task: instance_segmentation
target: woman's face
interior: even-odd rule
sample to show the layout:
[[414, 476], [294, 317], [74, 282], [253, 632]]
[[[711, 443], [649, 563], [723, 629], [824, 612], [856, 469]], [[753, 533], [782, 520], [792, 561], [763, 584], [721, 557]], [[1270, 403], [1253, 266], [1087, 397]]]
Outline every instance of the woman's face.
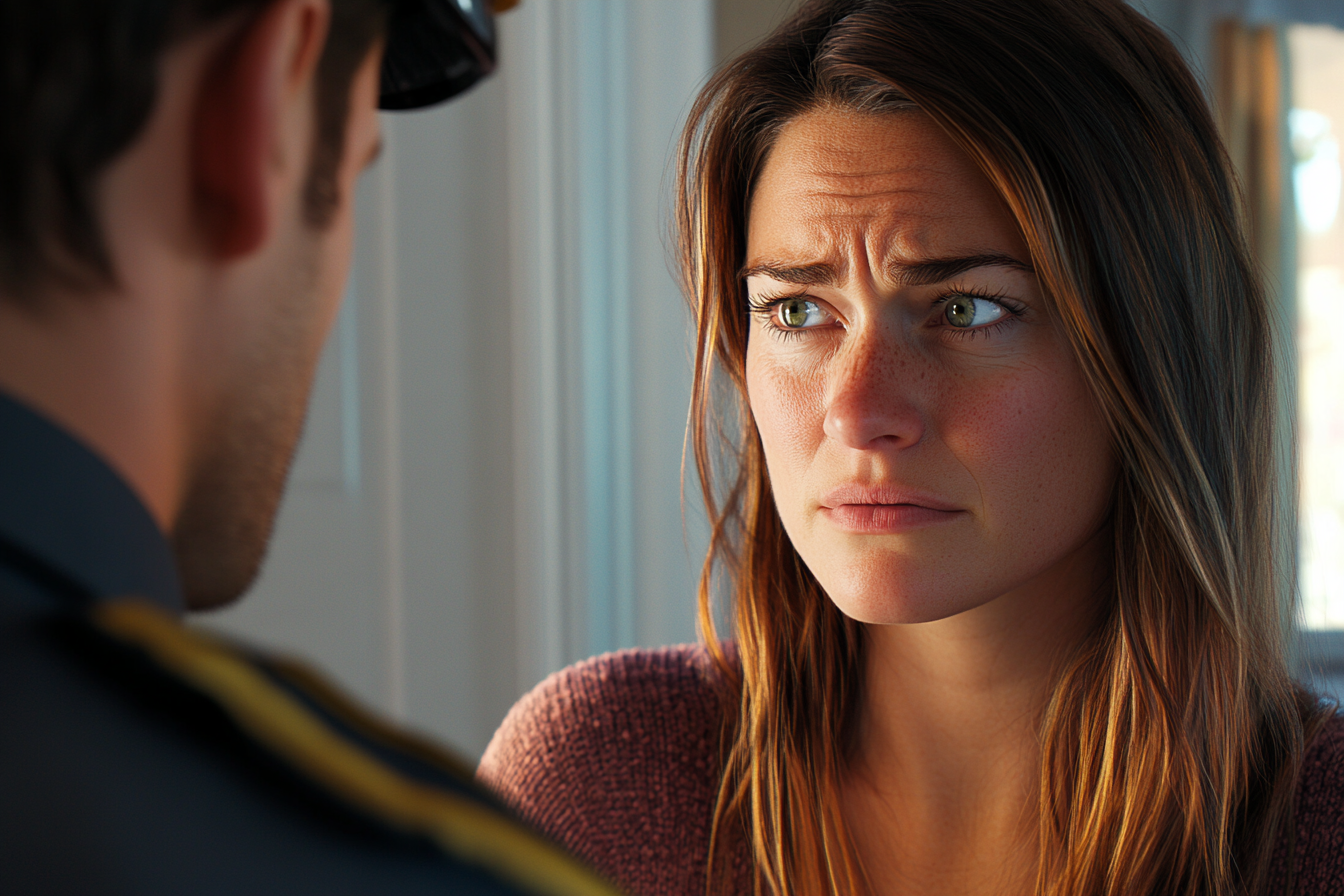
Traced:
[[795, 548], [842, 611], [861, 622], [922, 623], [965, 612], [1013, 591], [1056, 579], [1104, 524], [1115, 468], [1104, 425], [1065, 340], [1049, 315], [1019, 228], [998, 194], [972, 161], [922, 112], [866, 115], [828, 107], [802, 115], [783, 128], [761, 175], [750, 209], [746, 273], [752, 316], [746, 364], [750, 406], [760, 433], [777, 508]]

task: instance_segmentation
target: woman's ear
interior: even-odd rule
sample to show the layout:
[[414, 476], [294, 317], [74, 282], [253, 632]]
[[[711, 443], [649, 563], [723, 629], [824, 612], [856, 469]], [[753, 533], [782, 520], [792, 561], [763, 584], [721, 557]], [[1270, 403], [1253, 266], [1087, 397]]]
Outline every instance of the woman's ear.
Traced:
[[314, 82], [331, 18], [329, 0], [277, 0], [237, 25], [206, 69], [196, 101], [191, 136], [193, 203], [204, 240], [215, 260], [228, 261], [259, 250], [271, 234], [292, 190], [302, 190], [312, 153]]

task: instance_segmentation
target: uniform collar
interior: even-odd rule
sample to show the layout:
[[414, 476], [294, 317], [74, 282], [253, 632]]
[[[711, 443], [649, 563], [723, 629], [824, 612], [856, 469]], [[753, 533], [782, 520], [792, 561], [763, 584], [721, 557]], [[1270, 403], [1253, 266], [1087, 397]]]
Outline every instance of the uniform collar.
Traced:
[[0, 392], [0, 564], [34, 579], [64, 586], [39, 590], [53, 601], [100, 599], [133, 595], [145, 598], [174, 613], [182, 612], [183, 605], [175, 562], [168, 542], [147, 509], [125, 481], [89, 448], [33, 410]]

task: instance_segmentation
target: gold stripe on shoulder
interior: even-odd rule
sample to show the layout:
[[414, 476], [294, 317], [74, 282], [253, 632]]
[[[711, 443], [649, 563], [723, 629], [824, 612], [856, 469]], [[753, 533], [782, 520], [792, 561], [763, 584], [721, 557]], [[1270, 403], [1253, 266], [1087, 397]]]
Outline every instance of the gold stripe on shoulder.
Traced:
[[506, 816], [450, 792], [428, 786], [407, 777], [338, 735], [317, 714], [280, 688], [226, 643], [187, 628], [149, 603], [136, 599], [100, 603], [90, 614], [94, 622], [111, 635], [138, 645], [169, 671], [215, 699], [247, 733], [309, 777], [367, 811], [406, 830], [428, 836], [450, 854], [483, 867], [516, 884], [546, 896], [620, 896], [617, 890], [605, 883], [557, 847]]
[[267, 664], [311, 698], [325, 710], [370, 740], [382, 743], [439, 769], [452, 776], [469, 781], [474, 780], [474, 771], [469, 765], [425, 739], [391, 725], [379, 718], [336, 688], [324, 677], [302, 662], [283, 657], [267, 657]]

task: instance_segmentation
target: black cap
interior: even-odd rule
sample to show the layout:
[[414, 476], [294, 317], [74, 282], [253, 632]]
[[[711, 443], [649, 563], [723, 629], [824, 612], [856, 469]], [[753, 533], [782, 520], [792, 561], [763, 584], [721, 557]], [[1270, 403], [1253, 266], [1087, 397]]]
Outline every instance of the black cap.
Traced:
[[395, 110], [420, 108], [441, 102], [465, 91], [494, 70], [496, 62], [496, 34], [490, 0], [393, 0], [390, 11], [387, 44], [382, 65], [379, 104], [382, 109]]

